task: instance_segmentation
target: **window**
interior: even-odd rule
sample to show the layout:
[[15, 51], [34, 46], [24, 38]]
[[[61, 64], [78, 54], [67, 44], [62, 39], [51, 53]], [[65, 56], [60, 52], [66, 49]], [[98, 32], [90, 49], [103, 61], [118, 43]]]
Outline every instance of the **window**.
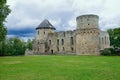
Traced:
[[45, 35], [45, 32], [44, 33]]
[[71, 51], [73, 51], [73, 47], [71, 47]]
[[57, 51], [59, 51], [59, 47], [57, 47]]
[[51, 40], [49, 40], [49, 45], [51, 45]]
[[38, 34], [39, 36], [39, 32], [38, 30]]
[[65, 31], [64, 33], [64, 38], [65, 36]]
[[39, 52], [39, 48], [38, 46], [38, 50]]
[[63, 51], [65, 51], [64, 47], [63, 46]]
[[39, 45], [39, 40], [38, 43]]
[[64, 45], [64, 39], [61, 39], [61, 40], [62, 43], [60, 44]]
[[102, 44], [104, 44], [104, 41], [102, 36]]
[[71, 45], [74, 45], [73, 37], [71, 37]]
[[89, 18], [87, 18], [87, 21], [89, 21]]
[[57, 39], [57, 45], [59, 45], [59, 39]]

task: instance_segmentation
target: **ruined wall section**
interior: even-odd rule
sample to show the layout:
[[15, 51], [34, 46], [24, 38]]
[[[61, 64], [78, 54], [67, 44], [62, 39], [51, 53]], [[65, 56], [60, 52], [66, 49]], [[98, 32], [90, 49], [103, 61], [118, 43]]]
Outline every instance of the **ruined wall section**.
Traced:
[[53, 49], [54, 54], [55, 53], [63, 54], [66, 53], [64, 54], [71, 53], [75, 53], [75, 37], [74, 39], [75, 36], [73, 31], [63, 31], [61, 32], [57, 32], [54, 34], [49, 34], [48, 39], [48, 45], [50, 49], [49, 50], [50, 53]]
[[106, 48], [110, 48], [110, 43], [109, 36], [108, 32], [104, 31], [100, 31], [99, 40], [100, 46], [100, 50], [104, 50]]

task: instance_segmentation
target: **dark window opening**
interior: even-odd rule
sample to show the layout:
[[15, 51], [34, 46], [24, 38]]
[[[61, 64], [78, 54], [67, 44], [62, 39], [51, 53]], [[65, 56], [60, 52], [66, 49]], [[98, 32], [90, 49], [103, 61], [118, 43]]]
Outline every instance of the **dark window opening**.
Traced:
[[64, 33], [64, 38], [65, 36], [65, 31]]
[[88, 25], [90, 25], [89, 23]]
[[57, 45], [59, 45], [59, 39], [57, 39]]
[[104, 41], [102, 36], [102, 44], [104, 44]]
[[65, 48], [63, 46], [63, 51], [65, 51]]
[[39, 45], [39, 40], [38, 43]]
[[74, 45], [73, 37], [71, 37], [71, 45]]
[[44, 51], [47, 52], [47, 50]]
[[53, 48], [51, 51], [51, 54], [53, 54]]
[[38, 50], [39, 52], [39, 48], [38, 46]]
[[59, 51], [59, 47], [57, 47], [57, 51]]
[[86, 20], [89, 21], [89, 19]]
[[39, 32], [38, 30], [38, 34], [39, 36]]
[[72, 46], [71, 51], [73, 51], [74, 50]]
[[49, 40], [49, 45], [51, 45], [51, 40]]
[[45, 35], [45, 32], [44, 33]]
[[64, 45], [64, 39], [61, 39], [62, 45]]

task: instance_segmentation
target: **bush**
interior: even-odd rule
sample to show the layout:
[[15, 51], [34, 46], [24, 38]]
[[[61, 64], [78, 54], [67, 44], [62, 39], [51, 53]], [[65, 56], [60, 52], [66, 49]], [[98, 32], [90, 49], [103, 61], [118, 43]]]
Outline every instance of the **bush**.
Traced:
[[101, 50], [101, 55], [109, 56], [113, 56], [118, 55], [118, 51], [117, 53], [116, 49], [112, 48], [107, 48], [103, 50]]

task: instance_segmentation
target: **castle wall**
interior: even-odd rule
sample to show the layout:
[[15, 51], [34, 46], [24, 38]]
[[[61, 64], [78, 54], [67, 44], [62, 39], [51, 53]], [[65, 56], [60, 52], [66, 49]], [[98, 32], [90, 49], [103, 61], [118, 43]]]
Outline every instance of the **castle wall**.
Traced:
[[[76, 18], [77, 24], [77, 29], [73, 31], [67, 31], [55, 32], [54, 29], [48, 28], [50, 29], [43, 29], [41, 28], [36, 30], [36, 37], [35, 41], [33, 45], [33, 50], [34, 54], [70, 54], [87, 55], [98, 55], [100, 54], [100, 50], [102, 50], [110, 47], [109, 34], [106, 32], [101, 31], [98, 29], [99, 17], [96, 15], [81, 15], [83, 16], [79, 16]], [[32, 54], [29, 51], [27, 52], [30, 54]]]
[[99, 30], [95, 29], [93, 30], [81, 30], [77, 32], [76, 37], [76, 54], [81, 55], [99, 55]]
[[46, 40], [46, 39], [48, 35], [48, 33], [54, 33], [54, 30], [52, 29], [37, 29], [36, 32], [36, 40], [38, 41], [42, 40]]
[[109, 36], [108, 32], [102, 31], [100, 31], [99, 40], [100, 46], [100, 50], [104, 50], [106, 48], [110, 48], [110, 43]]
[[[74, 53], [75, 51], [75, 45], [74, 47], [75, 43], [74, 40], [75, 42], [74, 38], [75, 40], [73, 33], [74, 35], [73, 31], [67, 31], [65, 32], [58, 32], [53, 34], [49, 34], [48, 39], [48, 44], [49, 44], [50, 40], [51, 41], [51, 45], [49, 45], [48, 46], [50, 47], [49, 52], [51, 52], [51, 50], [52, 50], [57, 53], [61, 54], [62, 52], [62, 54], [67, 53], [65, 54], [70, 53]], [[74, 42], [71, 42], [71, 38], [73, 41]]]

